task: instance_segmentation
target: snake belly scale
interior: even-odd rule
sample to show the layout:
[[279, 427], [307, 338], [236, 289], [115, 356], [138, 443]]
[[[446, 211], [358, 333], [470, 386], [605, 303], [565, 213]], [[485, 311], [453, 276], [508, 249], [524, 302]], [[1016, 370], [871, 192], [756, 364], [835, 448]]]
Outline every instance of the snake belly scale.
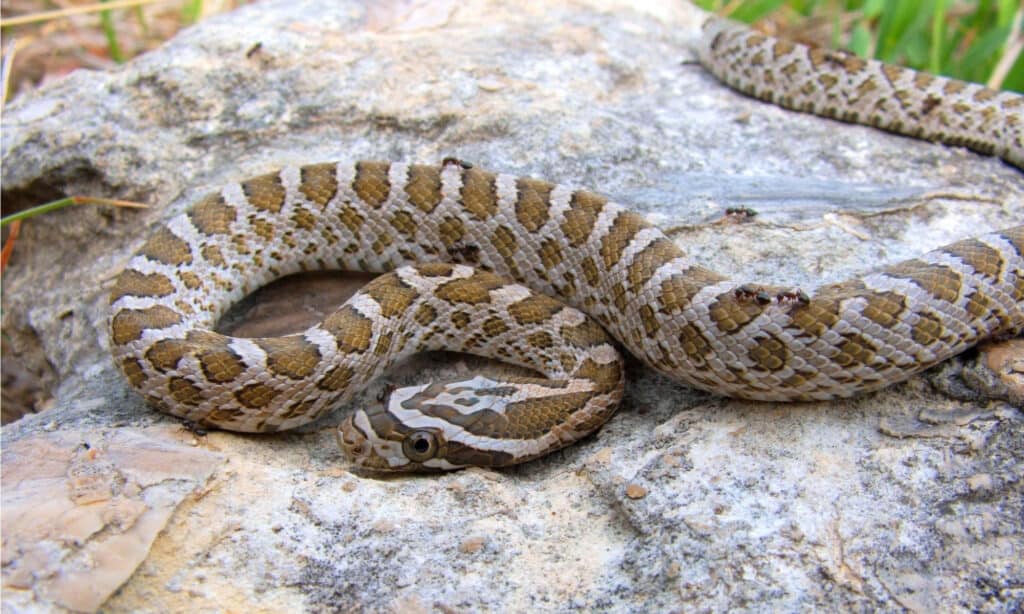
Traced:
[[[235, 431], [270, 432], [307, 424], [342, 403], [402, 357], [421, 350], [448, 349], [492, 357], [532, 369], [539, 377], [473, 378], [398, 389], [381, 405], [356, 410], [339, 428], [339, 443], [358, 466], [385, 471], [509, 465], [531, 459], [578, 440], [604, 423], [616, 409], [624, 386], [622, 362], [612, 339], [653, 368], [683, 383], [729, 396], [770, 401], [811, 400], [850, 396], [898, 382], [987, 338], [1024, 330], [1024, 225], [960, 242], [807, 295], [797, 289], [729, 279], [692, 262], [680, 247], [640, 215], [593, 192], [491, 172], [457, 162], [428, 165], [365, 161], [288, 168], [227, 186], [161, 226], [128, 263], [111, 291], [111, 352], [130, 383], [160, 410], [206, 425]], [[211, 331], [228, 306], [256, 288], [288, 273], [324, 268], [383, 273], [323, 321], [300, 334], [274, 338], [234, 338]], [[762, 52], [772, 41], [737, 29], [754, 40], [723, 42], [721, 29], [709, 29], [706, 49], [722, 49], [720, 65], [744, 70], [753, 60], [737, 61], [738, 48]], [[1020, 164], [1019, 134], [1006, 129], [993, 138], [949, 139]], [[842, 63], [822, 62], [815, 70], [847, 71]], [[809, 53], [798, 46], [782, 46], [790, 54]]]

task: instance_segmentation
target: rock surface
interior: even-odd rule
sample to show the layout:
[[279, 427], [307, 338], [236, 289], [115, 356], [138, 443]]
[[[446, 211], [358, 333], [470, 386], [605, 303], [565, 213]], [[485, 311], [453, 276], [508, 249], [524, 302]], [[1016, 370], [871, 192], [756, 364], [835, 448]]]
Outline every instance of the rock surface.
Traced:
[[[1024, 218], [1024, 180], [1019, 172], [994, 159], [781, 110], [736, 95], [701, 70], [688, 46], [702, 17], [690, 6], [591, 0], [564, 4], [467, 1], [420, 4], [292, 0], [264, 2], [203, 23], [114, 73], [79, 72], [5, 108], [2, 137], [3, 197], [8, 204], [79, 193], [152, 203], [147, 212], [77, 208], [30, 221], [3, 280], [4, 331], [27, 364], [52, 373], [56, 406], [3, 428], [3, 610], [177, 611], [500, 610], [848, 609], [882, 611], [952, 609], [1011, 611], [1024, 604], [1024, 415], [1004, 400], [951, 397], [922, 378], [849, 402], [772, 405], [725, 400], [679, 386], [633, 363], [625, 406], [597, 436], [551, 457], [506, 471], [470, 470], [438, 476], [375, 479], [351, 473], [331, 434], [346, 409], [298, 432], [258, 437], [219, 432], [194, 437], [131, 394], [106, 354], [106, 298], [113, 278], [150, 229], [213, 187], [287, 164], [366, 158], [437, 161], [449, 155], [494, 169], [596, 188], [647, 213], [707, 266], [750, 279], [811, 287]], [[285, 287], [249, 311], [294, 331], [327, 308], [314, 300], [347, 284], [329, 276]], [[398, 368], [356, 402], [369, 402], [390, 382], [402, 385], [478, 368], [475, 358], [426, 356]], [[722, 221], [726, 207], [752, 206], [760, 215], [745, 223]], [[81, 472], [96, 477], [96, 496], [75, 499]], [[19, 513], [42, 499], [38, 525]]]

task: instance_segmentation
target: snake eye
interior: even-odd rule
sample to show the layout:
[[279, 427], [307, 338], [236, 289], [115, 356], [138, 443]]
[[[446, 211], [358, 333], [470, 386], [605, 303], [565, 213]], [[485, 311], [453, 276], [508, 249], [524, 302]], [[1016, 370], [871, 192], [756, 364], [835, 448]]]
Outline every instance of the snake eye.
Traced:
[[412, 461], [417, 462], [422, 462], [433, 458], [437, 452], [438, 448], [438, 443], [436, 435], [432, 431], [421, 430], [412, 432], [402, 443], [403, 451], [406, 457]]

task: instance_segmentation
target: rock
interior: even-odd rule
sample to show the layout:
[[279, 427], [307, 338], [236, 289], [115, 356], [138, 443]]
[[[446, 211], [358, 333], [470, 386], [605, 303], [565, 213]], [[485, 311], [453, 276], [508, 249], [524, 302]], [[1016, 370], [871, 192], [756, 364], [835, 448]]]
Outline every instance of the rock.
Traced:
[[[957, 399], [934, 389], [922, 378], [853, 401], [776, 405], [732, 401], [693, 391], [633, 363], [625, 406], [601, 432], [574, 447], [516, 469], [381, 479], [350, 473], [331, 432], [347, 409], [299, 431], [269, 436], [187, 433], [132, 394], [106, 354], [107, 297], [112, 279], [151, 229], [215, 186], [282, 166], [348, 157], [436, 161], [451, 155], [493, 169], [592, 187], [637, 206], [707, 266], [748, 278], [811, 287], [1024, 218], [1024, 180], [999, 160], [777, 109], [730, 92], [701, 70], [688, 47], [701, 15], [686, 5], [460, 1], [421, 5], [293, 0], [263, 2], [205, 22], [114, 72], [78, 72], [6, 107], [2, 127], [4, 206], [78, 193], [151, 203], [149, 212], [70, 208], [29, 222], [3, 280], [4, 333], [33, 371], [52, 370], [55, 407], [3, 428], [4, 609], [139, 611], [353, 609], [529, 610], [922, 609], [1014, 610], [1023, 604], [1024, 426], [1020, 410], [994, 398]], [[286, 287], [278, 304], [256, 298], [249, 315], [269, 314], [269, 329], [295, 330], [324, 309], [315, 299], [346, 283], [327, 275]], [[407, 384], [481, 368], [477, 359], [431, 356], [414, 359], [373, 386], [352, 405], [369, 402], [390, 383]], [[44, 541], [19, 517], [19, 483], [58, 513], [42, 515], [49, 535], [85, 535], [69, 542]], [[117, 457], [94, 476], [76, 474], [84, 440]], [[69, 600], [65, 587], [87, 569], [92, 592]], [[166, 464], [159, 480], [131, 478], [160, 459]], [[756, 218], [725, 217], [729, 207], [751, 207]], [[30, 450], [48, 450], [38, 467], [24, 460]], [[225, 327], [251, 325], [245, 310]]]
[[91, 432], [75, 431], [24, 437], [3, 448], [3, 582], [6, 608], [28, 608], [40, 602], [74, 611], [95, 611], [130, 577], [149, 554], [150, 547], [177, 507], [200, 489], [223, 460], [219, 455], [174, 444], [168, 427], [160, 427], [156, 438], [133, 428]]

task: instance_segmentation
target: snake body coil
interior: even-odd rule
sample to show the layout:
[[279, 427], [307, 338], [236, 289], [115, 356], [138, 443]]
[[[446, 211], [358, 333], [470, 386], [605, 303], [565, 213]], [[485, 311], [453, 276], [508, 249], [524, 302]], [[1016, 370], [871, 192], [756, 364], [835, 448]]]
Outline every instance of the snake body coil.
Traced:
[[[532, 368], [545, 378], [472, 379], [399, 389], [380, 407], [358, 410], [338, 430], [342, 447], [359, 465], [383, 471], [520, 463], [573, 442], [600, 426], [613, 412], [623, 392], [622, 364], [605, 330], [649, 366], [681, 382], [729, 396], [774, 401], [841, 398], [898, 382], [991, 336], [1024, 330], [1024, 225], [961, 242], [859, 278], [821, 288], [813, 297], [787, 288], [732, 280], [694, 264], [675, 243], [641, 216], [594, 193], [449, 163], [433, 166], [361, 161], [288, 168], [225, 187], [161, 227], [130, 261], [112, 291], [111, 345], [116, 360], [131, 384], [162, 410], [209, 426], [242, 431], [275, 431], [308, 423], [350, 397], [397, 360], [416, 351], [445, 348], [488, 356]], [[887, 67], [848, 59], [813, 61], [816, 53], [713, 20], [701, 58], [722, 79], [762, 96], [765, 91], [743, 80], [750, 78], [778, 86], [778, 74], [799, 72], [805, 83], [837, 84], [864, 70], [873, 71], [871, 111], [839, 105], [850, 96], [803, 99], [784, 93], [782, 102], [794, 107], [903, 130], [909, 119], [894, 116], [882, 99], [907, 109], [910, 96], [893, 89], [893, 73]], [[258, 339], [233, 338], [210, 331], [229, 304], [272, 279], [294, 272], [321, 268], [385, 272], [319, 324], [296, 336]], [[970, 146], [1021, 165], [1020, 96], [998, 94], [1002, 128], [971, 131], [971, 136], [930, 128], [912, 134]], [[941, 107], [929, 92], [958, 90], [975, 101], [990, 96], [948, 80], [928, 77], [929, 89], [917, 89], [928, 115]], [[773, 77], [749, 77], [748, 68], [765, 64], [766, 53], [774, 56]], [[993, 113], [982, 107], [971, 120], [988, 127]], [[979, 106], [949, 106], [970, 115]]]

